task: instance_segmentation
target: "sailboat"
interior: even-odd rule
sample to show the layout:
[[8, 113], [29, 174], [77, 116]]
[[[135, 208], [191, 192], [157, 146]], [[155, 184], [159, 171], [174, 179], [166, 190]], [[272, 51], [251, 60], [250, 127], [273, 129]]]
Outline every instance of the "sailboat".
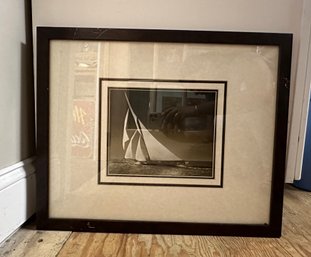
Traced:
[[[134, 111], [128, 98], [127, 94], [125, 93], [125, 97], [128, 107], [125, 117], [124, 122], [123, 131], [122, 146], [125, 152], [124, 159], [130, 159], [145, 163], [152, 163], [164, 161], [165, 162], [178, 162], [183, 160], [172, 152], [154, 137], [137, 116]], [[130, 115], [134, 118], [135, 128], [133, 133], [129, 133], [128, 128], [128, 120]]]

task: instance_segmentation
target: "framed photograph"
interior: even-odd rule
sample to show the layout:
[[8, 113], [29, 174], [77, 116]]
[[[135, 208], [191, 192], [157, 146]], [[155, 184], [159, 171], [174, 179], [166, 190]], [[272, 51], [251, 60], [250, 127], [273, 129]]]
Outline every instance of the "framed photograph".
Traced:
[[99, 91], [100, 115], [99, 119], [101, 126], [99, 139], [99, 184], [120, 184], [137, 185], [141, 184], [152, 185], [215, 186], [222, 187], [222, 180], [223, 138], [226, 82], [216, 81], [194, 81], [132, 79], [128, 80], [105, 78], [101, 78]]
[[281, 236], [283, 193], [292, 38], [292, 34], [192, 31], [38, 27], [37, 32], [37, 156], [37, 224], [39, 229], [59, 229], [63, 230], [132, 233], [189, 234], [276, 237]]

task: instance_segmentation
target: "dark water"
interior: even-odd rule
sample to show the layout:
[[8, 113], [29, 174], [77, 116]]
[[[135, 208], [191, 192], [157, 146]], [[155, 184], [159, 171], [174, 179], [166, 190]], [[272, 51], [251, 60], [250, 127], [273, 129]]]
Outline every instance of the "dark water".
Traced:
[[184, 162], [186, 163], [174, 163], [174, 164], [167, 162], [161, 162], [145, 163], [139, 162], [132, 160], [127, 160], [122, 160], [116, 161], [109, 161], [108, 170], [108, 175], [123, 175], [144, 176], [148, 176], [181, 177], [202, 177], [211, 178], [213, 175], [212, 168], [208, 167], [198, 167], [198, 164], [194, 165], [195, 164]]

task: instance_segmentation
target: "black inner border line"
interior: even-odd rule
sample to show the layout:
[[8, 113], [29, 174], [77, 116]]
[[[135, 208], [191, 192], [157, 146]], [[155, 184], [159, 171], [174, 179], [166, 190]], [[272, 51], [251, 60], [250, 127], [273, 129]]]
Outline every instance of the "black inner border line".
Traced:
[[[135, 78], [107, 78], [99, 78], [99, 109], [98, 116], [100, 122], [102, 115], [101, 111], [102, 109], [102, 81], [112, 81], [135, 82], [158, 82], [171, 83], [169, 82], [176, 83], [195, 83], [224, 84], [224, 93], [223, 114], [224, 120], [223, 118], [222, 141], [221, 166], [220, 177], [220, 184], [214, 185], [192, 184], [173, 184], [169, 183], [165, 184], [159, 183], [145, 183], [123, 182], [102, 182], [101, 179], [101, 144], [101, 122], [98, 123], [98, 180], [98, 184], [113, 185], [121, 185], [144, 186], [164, 186], [187, 187], [212, 187], [223, 188], [223, 173], [224, 159], [225, 135], [226, 113], [226, 107], [227, 85], [227, 81], [219, 80], [220, 81], [214, 80], [185, 80], [163, 79], [157, 79]], [[171, 177], [163, 177], [169, 179]], [[107, 104], [107, 108], [109, 108], [108, 103]], [[214, 92], [215, 90], [210, 89]], [[138, 177], [136, 176], [130, 176], [133, 177]], [[155, 176], [158, 178], [160, 176]], [[188, 179], [193, 179], [192, 177]], [[202, 179], [201, 177], [197, 179]]]
[[[136, 81], [143, 82], [172, 82], [177, 83], [175, 82], [188, 83], [211, 83], [224, 84], [225, 90], [226, 92], [226, 87], [227, 83], [226, 81], [219, 81], [197, 80], [169, 80], [165, 79], [165, 80], [146, 79], [124, 78], [118, 79], [120, 78], [100, 78], [99, 82], [100, 84], [100, 104], [101, 102], [101, 88], [102, 81], [131, 81], [138, 82]], [[145, 185], [168, 186], [191, 186], [216, 187], [222, 187], [223, 175], [223, 152], [222, 150], [221, 169], [220, 179], [221, 183], [220, 186], [218, 185], [209, 185], [175, 184], [169, 184], [171, 183], [166, 184], [156, 183], [157, 184], [152, 183], [148, 183], [118, 182], [102, 182], [100, 177], [101, 171], [100, 173], [101, 166], [100, 159], [99, 162], [99, 169], [98, 174], [99, 172], [98, 184], [109, 184], [132, 185]], [[143, 177], [164, 178], [171, 178], [168, 176], [131, 176], [121, 175], [118, 177]], [[194, 177], [176, 177], [176, 176], [173, 178], [181, 178], [194, 179]], [[101, 147], [99, 141], [99, 156], [101, 155], [100, 151]], [[195, 177], [195, 179], [207, 179], [205, 178], [199, 177]], [[225, 101], [226, 93], [224, 95], [224, 108], [225, 106]], [[222, 149], [224, 149], [224, 140], [222, 143]], [[223, 128], [223, 141], [224, 139], [224, 126]], [[212, 89], [209, 91], [213, 91], [217, 92], [219, 90], [212, 90]], [[107, 104], [107, 108], [109, 108], [108, 102]], [[113, 175], [117, 178], [118, 176]], [[216, 109], [217, 107], [217, 102], [216, 104]], [[224, 110], [224, 115], [225, 113], [225, 108]], [[223, 122], [225, 123], [225, 119]], [[216, 101], [218, 100], [217, 98]], [[214, 147], [215, 149], [215, 144]]]
[[[215, 171], [214, 167], [212, 167], [213, 171], [212, 176], [184, 176], [154, 175], [149, 175], [121, 174], [117, 174], [109, 175], [108, 172], [108, 163], [107, 165], [106, 176], [115, 177], [140, 177], [161, 178], [171, 178], [192, 179], [214, 179], [215, 177]], [[201, 90], [206, 92], [207, 91], [213, 92], [215, 96], [215, 105], [214, 117], [217, 112], [218, 96], [218, 90], [209, 89], [203, 90], [205, 89], [198, 89], [198, 91]], [[119, 89], [123, 90], [128, 89], [142, 90], [146, 90], [149, 88], [136, 88], [128, 87], [124, 88], [118, 87], [112, 87], [107, 89], [109, 94], [109, 89]], [[108, 117], [107, 130], [108, 134], [110, 133], [111, 129], [109, 128], [110, 122], [110, 116]], [[212, 164], [216, 163], [215, 162], [215, 144], [213, 144], [213, 160]], [[217, 124], [215, 119], [214, 124], [214, 131], [213, 138], [217, 137], [216, 136], [216, 131], [215, 129]], [[109, 97], [108, 95], [107, 108], [109, 114], [110, 112]], [[110, 141], [111, 141], [110, 137], [108, 137], [107, 144], [107, 149], [108, 149]], [[173, 90], [175, 89], [169, 88], [161, 88], [161, 90]], [[107, 151], [107, 160], [109, 160], [109, 151]], [[157, 91], [159, 89], [154, 89], [150, 89], [153, 90]], [[182, 89], [176, 89], [179, 90], [184, 90]]]

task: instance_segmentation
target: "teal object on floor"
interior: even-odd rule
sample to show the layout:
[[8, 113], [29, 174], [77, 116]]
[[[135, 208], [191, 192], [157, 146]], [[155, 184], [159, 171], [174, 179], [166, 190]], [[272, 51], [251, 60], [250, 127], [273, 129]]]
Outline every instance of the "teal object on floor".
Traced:
[[302, 189], [306, 190], [311, 191], [311, 117], [310, 108], [311, 104], [310, 103], [309, 108], [308, 122], [307, 126], [306, 139], [304, 153], [302, 171], [302, 175], [301, 180], [296, 180], [294, 183], [295, 186]]

